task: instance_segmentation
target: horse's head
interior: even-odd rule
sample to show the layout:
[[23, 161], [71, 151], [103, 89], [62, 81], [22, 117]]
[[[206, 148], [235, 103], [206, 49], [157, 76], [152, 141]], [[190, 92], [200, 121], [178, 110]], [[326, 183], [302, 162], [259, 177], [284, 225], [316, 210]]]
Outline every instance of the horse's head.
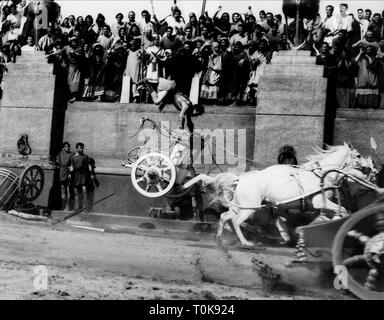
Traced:
[[344, 164], [345, 167], [360, 168], [362, 167], [363, 159], [361, 155], [358, 151], [358, 150], [354, 148], [351, 144], [348, 144], [344, 142], [344, 147], [347, 153], [346, 160]]

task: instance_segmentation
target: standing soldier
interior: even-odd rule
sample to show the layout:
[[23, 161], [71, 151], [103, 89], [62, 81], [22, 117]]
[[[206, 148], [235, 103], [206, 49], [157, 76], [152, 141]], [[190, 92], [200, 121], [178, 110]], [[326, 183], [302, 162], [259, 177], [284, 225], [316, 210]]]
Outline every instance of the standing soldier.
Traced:
[[65, 211], [69, 211], [73, 207], [74, 191], [73, 184], [71, 181], [70, 170], [71, 162], [71, 158], [73, 154], [70, 150], [70, 145], [66, 140], [62, 145], [62, 149], [56, 158], [56, 165], [60, 166], [60, 170], [59, 177], [60, 175], [60, 180], [62, 199], [62, 207]]
[[[71, 158], [71, 170], [73, 182], [75, 189], [77, 207], [75, 210], [79, 212], [83, 210], [84, 202], [84, 192], [87, 196], [91, 193], [93, 193], [93, 188], [91, 188], [92, 183], [93, 184], [92, 180], [95, 180], [94, 172], [93, 169], [90, 170], [90, 164], [93, 167], [91, 159], [89, 156], [84, 154], [84, 144], [80, 142], [76, 144], [76, 152]], [[87, 202], [86, 212], [88, 212], [89, 206]]]

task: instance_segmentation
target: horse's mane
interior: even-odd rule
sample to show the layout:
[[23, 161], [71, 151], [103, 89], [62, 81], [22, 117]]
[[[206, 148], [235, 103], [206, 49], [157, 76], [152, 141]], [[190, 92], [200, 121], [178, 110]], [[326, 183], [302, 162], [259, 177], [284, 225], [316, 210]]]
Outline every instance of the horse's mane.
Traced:
[[323, 149], [317, 146], [313, 148], [315, 152], [315, 154], [310, 155], [305, 158], [306, 162], [301, 166], [305, 168], [308, 167], [312, 167], [316, 162], [320, 162], [321, 161], [330, 154], [335, 153], [346, 147], [344, 145], [336, 146], [332, 146], [326, 145], [326, 149]]

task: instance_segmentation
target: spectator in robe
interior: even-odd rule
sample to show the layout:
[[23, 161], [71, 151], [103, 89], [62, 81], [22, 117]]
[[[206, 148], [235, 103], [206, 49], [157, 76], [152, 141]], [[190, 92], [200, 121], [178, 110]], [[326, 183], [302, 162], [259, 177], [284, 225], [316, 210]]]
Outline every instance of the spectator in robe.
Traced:
[[234, 68], [232, 72], [231, 91], [230, 89], [231, 94], [232, 106], [237, 106], [243, 102], [245, 90], [246, 89], [249, 77], [249, 62], [247, 54], [244, 50], [243, 44], [240, 41], [235, 44], [233, 51], [234, 63]]
[[129, 30], [128, 35], [128, 39], [131, 40], [136, 40], [140, 45], [141, 43], [142, 36], [140, 32], [140, 28], [136, 25], [132, 25], [130, 29]]
[[47, 34], [43, 36], [39, 39], [38, 44], [39, 49], [46, 52], [46, 53], [52, 50], [55, 40], [54, 34], [52, 26], [48, 26], [47, 30]]
[[355, 73], [354, 68], [355, 64], [353, 64], [350, 55], [346, 49], [341, 49], [337, 64], [337, 69], [336, 92], [336, 97], [338, 104], [340, 108], [349, 108], [354, 106], [354, 98], [355, 94], [354, 85], [355, 85], [354, 80]]
[[199, 27], [197, 18], [195, 13], [190, 13], [189, 16], [189, 20], [186, 24], [184, 28], [184, 31], [186, 31], [188, 27], [189, 28], [191, 29], [192, 39], [197, 37], [200, 33], [199, 32]]
[[102, 34], [98, 37], [97, 42], [101, 44], [104, 49], [104, 50], [109, 51], [112, 45], [114, 38], [112, 35], [110, 27], [107, 25], [106, 24], [103, 28], [103, 30]]
[[142, 60], [142, 51], [141, 53], [139, 42], [135, 40], [130, 40], [128, 53], [125, 72], [124, 71], [124, 76], [130, 76], [132, 85], [132, 90], [131, 90], [134, 101], [137, 102], [139, 101], [139, 93], [137, 87], [137, 83], [140, 77], [140, 67]]
[[[73, 30], [74, 31], [78, 31], [80, 34], [80, 38], [84, 38], [85, 34], [86, 36], [87, 29], [87, 25], [86, 25], [83, 17], [82, 16], [78, 16], [76, 24]], [[72, 35], [70, 34], [69, 34], [70, 36]]]
[[365, 35], [364, 39], [361, 40], [357, 42], [353, 45], [352, 44], [352, 48], [358, 47], [359, 49], [361, 46], [365, 46], [365, 47], [369, 45], [373, 45], [378, 48], [379, 46], [378, 42], [374, 40], [373, 33], [371, 30], [368, 30]]
[[77, 99], [78, 99], [78, 95], [80, 90], [81, 72], [81, 68], [84, 56], [82, 47], [79, 45], [79, 41], [76, 37], [72, 37], [69, 42], [68, 46], [64, 47], [64, 59], [66, 59], [68, 66], [68, 84], [70, 91], [70, 98], [69, 102], [72, 103]]
[[372, 18], [372, 20], [368, 27], [368, 30], [373, 32], [373, 39], [378, 42], [382, 39], [383, 35], [381, 16], [379, 13], [375, 13]]
[[164, 57], [164, 52], [162, 52], [162, 50], [160, 46], [160, 39], [159, 35], [154, 35], [153, 38], [153, 44], [149, 47], [146, 50], [146, 61], [148, 61], [148, 63], [146, 77], [150, 83], [157, 84], [159, 81], [159, 76], [164, 77], [163, 74], [165, 74], [161, 71], [162, 65], [161, 67], [161, 62]]
[[108, 56], [105, 69], [105, 100], [110, 102], [114, 102], [119, 101], [122, 89], [123, 75], [126, 68], [127, 57], [127, 53], [122, 45], [115, 47], [115, 50]]
[[240, 14], [236, 12], [232, 14], [232, 20], [230, 32], [230, 36], [234, 35], [234, 34], [238, 33], [238, 26], [243, 24], [243, 22]]
[[91, 15], [87, 15], [85, 18], [85, 26], [86, 24], [85, 33], [83, 37], [86, 44], [92, 45], [96, 41], [98, 37], [97, 33], [93, 30], [94, 25], [94, 21], [92, 16]]
[[[154, 18], [155, 22], [162, 26], [166, 24], [169, 27], [172, 27], [172, 35], [176, 35], [178, 30], [183, 30], [185, 26], [185, 24], [184, 20], [181, 15], [181, 11], [177, 8], [173, 11], [172, 15], [168, 16], [166, 19], [159, 22], [155, 15]], [[168, 32], [168, 27], [167, 29]]]
[[329, 54], [329, 47], [328, 43], [324, 42], [319, 50], [314, 46], [313, 48], [316, 54], [316, 65], [322, 65], [324, 66], [326, 62], [326, 60]]
[[151, 17], [150, 13], [146, 10], [143, 10], [141, 14], [142, 15], [142, 19], [138, 24], [138, 25], [140, 29], [140, 33], [147, 33], [150, 29], [150, 31], [152, 34], [156, 33], [156, 27], [155, 23], [151, 21]]
[[248, 36], [249, 40], [254, 40], [254, 34], [256, 23], [256, 18], [252, 15], [248, 15], [245, 21], [244, 27], [245, 31], [245, 32]]
[[372, 11], [370, 9], [366, 9], [365, 12], [365, 19], [369, 21], [370, 23], [371, 21]]
[[267, 47], [268, 45], [267, 41], [263, 40], [258, 43], [255, 41], [251, 41], [249, 45], [249, 49], [247, 51], [249, 61], [250, 65], [250, 73], [249, 80], [247, 86], [246, 92], [247, 96], [247, 101], [251, 106], [256, 106], [257, 102], [257, 93], [259, 80], [260, 76], [264, 74], [264, 66], [270, 62], [270, 55]]
[[71, 26], [69, 22], [69, 18], [67, 16], [63, 21], [60, 27], [61, 27], [62, 31], [62, 33], [66, 33], [68, 36], [71, 31], [73, 27]]
[[224, 37], [229, 37], [231, 28], [230, 17], [228, 13], [226, 12], [223, 13], [220, 18], [217, 17], [218, 13], [223, 9], [220, 5], [213, 17], [214, 25], [214, 30], [218, 36], [219, 35], [220, 35]]
[[104, 95], [105, 91], [105, 71], [107, 59], [107, 54], [104, 48], [100, 43], [94, 43], [89, 59], [89, 77], [88, 84], [85, 88], [83, 98], [87, 100], [94, 100], [101, 101]]
[[379, 60], [376, 56], [377, 52], [377, 46], [370, 44], [366, 46], [361, 46], [359, 55], [354, 59], [358, 67], [358, 71], [356, 85], [356, 106], [360, 108], [378, 108], [379, 104], [378, 76], [379, 70]]
[[136, 25], [137, 27], [137, 23], [135, 18], [136, 16], [135, 17], [135, 13], [134, 11], [130, 11], [128, 14], [128, 20], [126, 24], [128, 33], [129, 33], [130, 29], [133, 25]]
[[365, 36], [367, 29], [368, 31], [369, 22], [366, 18], [365, 20], [364, 11], [363, 9], [358, 9], [357, 12], [357, 20], [359, 23], [360, 27], [361, 35], [359, 40], [363, 39]]
[[141, 45], [144, 50], [145, 50], [152, 45], [153, 41], [153, 36], [152, 29], [147, 29], [147, 30], [142, 38], [143, 42], [143, 44]]
[[219, 43], [214, 41], [211, 48], [213, 52], [209, 56], [208, 64], [208, 68], [203, 78], [202, 83], [200, 95], [202, 102], [208, 103], [212, 104], [217, 102], [218, 100], [219, 87], [222, 74], [222, 56], [220, 50]]
[[233, 53], [230, 48], [229, 42], [227, 38], [222, 38], [220, 41], [220, 48], [222, 59], [222, 74], [221, 81], [219, 84], [219, 99], [221, 103], [226, 104], [231, 98], [231, 80], [233, 75], [233, 71], [235, 62], [234, 58]]
[[115, 18], [116, 18], [116, 22], [111, 25], [111, 30], [112, 34], [114, 37], [118, 37], [119, 33], [119, 29], [125, 27], [125, 23], [123, 22], [124, 16], [122, 13], [118, 13]]
[[126, 29], [127, 28], [123, 27], [119, 29], [117, 37], [114, 37], [113, 44], [112, 42], [111, 50], [115, 50], [113, 49], [118, 46], [123, 45], [124, 42], [128, 42], [128, 37], [126, 33]]
[[379, 62], [378, 79], [378, 86], [380, 97], [380, 109], [384, 109], [384, 40], [381, 40], [380, 45], [380, 49], [377, 57]]
[[323, 24], [323, 31], [324, 39], [323, 41], [327, 43], [330, 47], [331, 46], [333, 41], [337, 36], [338, 28], [339, 28], [337, 19], [335, 15], [333, 15], [334, 11], [334, 7], [332, 5], [328, 5], [326, 8], [326, 17]]
[[93, 25], [93, 30], [97, 35], [98, 36], [102, 35], [104, 31], [104, 27], [106, 26], [105, 17], [103, 14], [99, 13], [97, 16], [95, 23], [94, 27]]
[[[351, 31], [349, 33], [348, 32], [349, 42], [351, 46], [357, 42], [361, 40], [361, 30], [360, 23], [355, 19], [353, 14], [350, 14], [350, 15], [352, 19]], [[359, 49], [357, 48], [351, 48], [352, 52], [352, 57], [354, 57], [358, 55]]]

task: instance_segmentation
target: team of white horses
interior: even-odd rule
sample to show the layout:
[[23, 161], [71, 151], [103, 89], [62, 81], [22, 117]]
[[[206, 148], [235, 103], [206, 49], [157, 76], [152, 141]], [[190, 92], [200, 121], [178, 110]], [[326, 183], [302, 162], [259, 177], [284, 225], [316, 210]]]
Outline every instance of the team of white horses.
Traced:
[[[229, 223], [243, 245], [248, 246], [254, 245], [245, 238], [239, 226], [261, 207], [264, 201], [272, 204], [277, 205], [300, 199], [304, 196], [310, 196], [314, 209], [326, 209], [341, 216], [349, 215], [347, 210], [341, 206], [341, 212], [338, 204], [330, 201], [333, 194], [332, 190], [325, 192], [325, 196], [320, 192], [321, 188], [320, 184], [322, 173], [332, 169], [338, 169], [356, 176], [364, 177], [359, 169], [366, 167], [374, 168], [371, 158], [364, 159], [357, 150], [345, 143], [340, 146], [330, 146], [325, 150], [317, 149], [316, 154], [308, 157], [308, 161], [299, 167], [287, 165], [275, 165], [259, 171], [251, 171], [238, 176], [231, 173], [222, 173], [213, 178], [206, 175], [200, 175], [190, 181], [191, 184], [202, 180], [203, 186], [209, 186], [213, 193], [213, 201], [219, 202], [229, 210], [221, 214], [217, 235], [217, 240], [222, 243], [222, 235], [225, 224]], [[324, 186], [332, 186], [338, 178], [338, 172], [333, 172], [325, 176]], [[278, 219], [276, 223], [280, 231], [283, 231]]]

